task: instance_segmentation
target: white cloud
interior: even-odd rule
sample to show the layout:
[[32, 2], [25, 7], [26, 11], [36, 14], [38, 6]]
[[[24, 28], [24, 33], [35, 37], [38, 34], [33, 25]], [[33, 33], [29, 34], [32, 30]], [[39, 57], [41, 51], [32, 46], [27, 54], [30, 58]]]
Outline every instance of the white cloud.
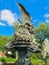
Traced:
[[49, 20], [48, 19], [44, 20], [48, 23], [49, 23]]
[[0, 21], [0, 26], [5, 26], [5, 24], [1, 22]]
[[6, 21], [6, 22], [9, 26], [13, 25], [13, 23], [17, 21], [17, 19], [15, 15], [15, 13], [13, 13], [9, 10], [3, 9], [5, 10], [1, 10], [1, 16], [0, 20]]
[[45, 22], [48, 23], [49, 23], [49, 14], [47, 13], [48, 14], [44, 14]]
[[34, 20], [32, 21], [35, 22], [36, 22], [40, 19], [36, 19]]
[[45, 18], [49, 18], [49, 14], [45, 14], [44, 16]]

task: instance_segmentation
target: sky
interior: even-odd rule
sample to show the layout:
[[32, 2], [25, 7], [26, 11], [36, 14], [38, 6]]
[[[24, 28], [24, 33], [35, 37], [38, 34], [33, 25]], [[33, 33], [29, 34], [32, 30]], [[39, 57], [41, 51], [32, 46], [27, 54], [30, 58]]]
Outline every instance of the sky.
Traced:
[[15, 22], [19, 22], [17, 20], [20, 16], [21, 18], [21, 14], [18, 7], [16, 3], [17, 2], [21, 3], [29, 13], [32, 19], [31, 22], [32, 24], [33, 22], [34, 26], [38, 26], [39, 24], [39, 23], [43, 22], [47, 24], [49, 23], [49, 0], [0, 0], [0, 35], [9, 36], [13, 35], [14, 31], [13, 24]]

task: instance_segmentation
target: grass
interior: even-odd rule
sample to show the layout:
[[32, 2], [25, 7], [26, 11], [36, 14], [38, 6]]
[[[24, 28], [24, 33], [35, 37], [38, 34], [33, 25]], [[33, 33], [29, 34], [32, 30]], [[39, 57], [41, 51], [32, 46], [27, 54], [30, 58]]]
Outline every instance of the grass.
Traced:
[[35, 59], [31, 58], [31, 60], [30, 60], [32, 64], [33, 65], [41, 65], [45, 63], [40, 59]]
[[[33, 65], [42, 65], [46, 63], [42, 60], [40, 59], [35, 59], [31, 58], [30, 60], [32, 64]], [[47, 64], [46, 65], [48, 64], [49, 65], [49, 59], [47, 59]]]
[[[32, 64], [33, 65], [41, 65], [45, 64], [45, 61], [43, 60], [41, 55], [36, 53], [31, 53], [30, 61]], [[47, 64], [45, 65], [49, 64], [49, 55], [47, 58]]]
[[5, 60], [7, 62], [15, 62], [17, 60], [14, 58], [15, 59], [11, 58], [2, 57], [1, 56], [0, 61]]

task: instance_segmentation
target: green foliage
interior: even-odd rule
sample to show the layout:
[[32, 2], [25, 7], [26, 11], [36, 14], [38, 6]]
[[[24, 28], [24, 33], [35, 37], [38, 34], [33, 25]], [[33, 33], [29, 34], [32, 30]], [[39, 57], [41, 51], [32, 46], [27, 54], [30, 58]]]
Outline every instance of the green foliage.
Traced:
[[0, 60], [1, 62], [3, 59], [7, 62], [15, 62], [17, 60], [13, 58], [11, 58], [1, 57]]
[[13, 37], [7, 36], [0, 36], [0, 51], [4, 51], [5, 50], [4, 46], [10, 41], [11, 41]]
[[45, 23], [41, 23], [40, 22], [39, 27], [35, 27], [35, 36], [38, 42], [41, 43], [43, 42], [45, 38], [49, 38], [49, 24], [46, 25]]
[[42, 57], [41, 53], [32, 53], [31, 51], [31, 58], [37, 59], [41, 59]]
[[32, 65], [41, 65], [45, 63], [40, 59], [35, 59], [31, 58], [31, 61]]
[[[42, 55], [39, 53], [31, 53], [30, 61], [32, 64], [33, 65], [41, 65], [45, 64], [44, 60], [42, 59]], [[49, 64], [49, 56], [47, 56], [46, 61], [47, 59], [47, 64], [45, 65]]]
[[45, 31], [47, 31], [45, 35], [49, 38], [49, 23], [47, 26], [47, 30]]
[[40, 31], [44, 31], [42, 32], [46, 31], [46, 27], [47, 28], [45, 23], [40, 23], [39, 26]]

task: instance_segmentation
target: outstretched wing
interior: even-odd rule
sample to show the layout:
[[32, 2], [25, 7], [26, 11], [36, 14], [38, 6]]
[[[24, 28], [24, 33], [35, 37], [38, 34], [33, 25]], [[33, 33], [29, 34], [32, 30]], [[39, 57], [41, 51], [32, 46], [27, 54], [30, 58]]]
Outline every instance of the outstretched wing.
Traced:
[[18, 3], [17, 3], [21, 12], [22, 16], [22, 21], [25, 22], [30, 22], [31, 20], [31, 18], [29, 14], [23, 6], [22, 4]]

